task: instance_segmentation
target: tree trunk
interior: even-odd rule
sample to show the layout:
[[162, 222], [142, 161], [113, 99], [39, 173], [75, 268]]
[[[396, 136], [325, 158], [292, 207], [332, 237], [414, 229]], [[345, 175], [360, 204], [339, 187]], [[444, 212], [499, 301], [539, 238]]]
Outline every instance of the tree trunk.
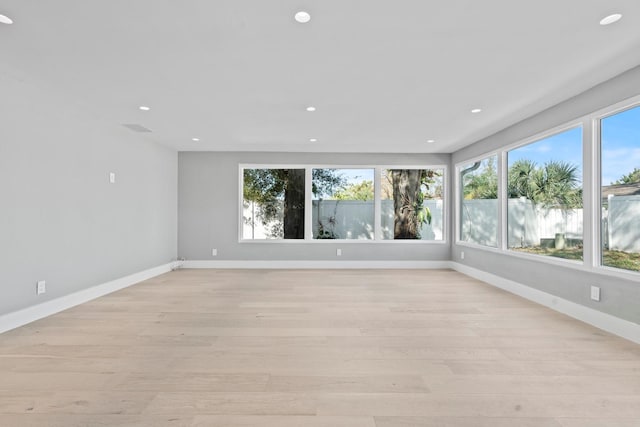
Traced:
[[420, 186], [421, 170], [406, 169], [404, 170], [392, 170], [394, 209], [394, 239], [417, 239], [418, 233], [418, 218], [416, 210], [415, 212]]
[[289, 169], [287, 172], [287, 179], [284, 197], [284, 216], [283, 220], [284, 236], [285, 239], [304, 239], [304, 228], [305, 188], [305, 169]]

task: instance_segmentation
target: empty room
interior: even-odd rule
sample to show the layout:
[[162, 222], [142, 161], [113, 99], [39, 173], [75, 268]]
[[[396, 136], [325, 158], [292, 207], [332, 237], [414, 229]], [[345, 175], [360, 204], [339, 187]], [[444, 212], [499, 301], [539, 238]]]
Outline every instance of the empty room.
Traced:
[[640, 427], [640, 3], [636, 0], [488, 1], [278, 0], [94, 0], [0, 0], [0, 426], [428, 427]]

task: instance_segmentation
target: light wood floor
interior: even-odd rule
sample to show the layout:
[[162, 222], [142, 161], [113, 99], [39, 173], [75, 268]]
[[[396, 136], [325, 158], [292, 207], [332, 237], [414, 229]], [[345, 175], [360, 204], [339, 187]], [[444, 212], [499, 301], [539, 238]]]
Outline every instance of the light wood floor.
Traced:
[[524, 426], [565, 427], [640, 427], [640, 346], [611, 335], [459, 274], [448, 270], [316, 270], [183, 270], [173, 272], [23, 327], [0, 335], [0, 426], [238, 426], [387, 427], [428, 426], [501, 427]]

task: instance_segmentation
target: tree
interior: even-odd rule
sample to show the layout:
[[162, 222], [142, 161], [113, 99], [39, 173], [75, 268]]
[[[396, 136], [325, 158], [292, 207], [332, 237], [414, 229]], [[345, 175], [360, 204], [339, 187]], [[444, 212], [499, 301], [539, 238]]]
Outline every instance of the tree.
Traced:
[[579, 187], [580, 183], [577, 166], [571, 164], [567, 162], [557, 161], [550, 161], [545, 163], [541, 171], [538, 186], [540, 190], [538, 194], [538, 202], [547, 207], [565, 209], [574, 209], [582, 207], [582, 191]]
[[312, 191], [313, 195], [319, 198], [330, 196], [333, 194], [336, 188], [340, 188], [345, 185], [346, 181], [341, 175], [339, 175], [336, 169], [313, 169], [312, 176]]
[[[261, 219], [264, 225], [282, 216], [282, 231], [284, 238], [293, 239], [304, 239], [304, 191], [305, 169], [244, 169], [244, 175], [243, 196], [245, 200], [257, 203], [261, 209]], [[279, 234], [277, 230], [273, 230], [273, 234]]]
[[541, 180], [536, 176], [539, 172], [536, 164], [534, 161], [526, 159], [522, 159], [513, 163], [508, 172], [508, 184], [507, 188], [508, 198], [515, 198], [524, 197], [530, 200], [535, 200], [539, 191], [538, 184]]
[[425, 194], [429, 192], [429, 186], [435, 181], [434, 178], [438, 174], [433, 170], [409, 169], [398, 169], [389, 171], [392, 183], [394, 206], [394, 239], [420, 239], [420, 228], [423, 224], [431, 222], [431, 211], [423, 206]]
[[[305, 169], [244, 169], [243, 200], [254, 202], [261, 207], [261, 219], [264, 225], [270, 222], [277, 221], [276, 229], [271, 231], [273, 235], [281, 235], [286, 239], [304, 239], [305, 177]], [[336, 186], [342, 185], [344, 180], [331, 169], [313, 169], [312, 191], [316, 194], [331, 193]]]
[[291, 239], [304, 239], [304, 224], [305, 192], [305, 169], [289, 169], [287, 175], [287, 180], [285, 188], [283, 220], [283, 226], [284, 238]]
[[612, 184], [616, 185], [623, 185], [627, 184], [640, 183], [640, 169], [636, 168], [634, 168], [634, 170], [628, 174], [624, 175], [619, 179]]
[[513, 163], [508, 172], [508, 185], [507, 192], [509, 198], [515, 198], [524, 197], [534, 203], [548, 208], [573, 209], [582, 207], [582, 191], [579, 187], [580, 183], [577, 166], [566, 162], [550, 160], [540, 167], [533, 161], [526, 159], [522, 159]]
[[374, 199], [374, 182], [370, 180], [366, 180], [359, 183], [351, 184], [340, 189], [334, 193], [334, 198], [337, 200], [353, 200], [368, 201]]
[[[487, 158], [487, 162], [483, 165], [484, 162], [478, 162], [475, 166], [474, 164], [475, 169], [470, 169], [467, 175], [465, 175], [464, 188], [464, 199], [498, 199], [498, 187], [497, 166], [496, 168], [494, 157]], [[482, 169], [477, 174], [476, 170], [482, 166]]]

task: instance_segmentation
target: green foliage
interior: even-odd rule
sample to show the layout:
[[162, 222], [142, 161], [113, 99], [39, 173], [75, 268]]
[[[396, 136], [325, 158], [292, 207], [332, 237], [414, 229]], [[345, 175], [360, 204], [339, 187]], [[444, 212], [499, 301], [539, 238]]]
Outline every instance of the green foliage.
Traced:
[[497, 199], [498, 195], [498, 182], [497, 169], [494, 157], [490, 157], [479, 165], [481, 169], [478, 171], [471, 171], [464, 176], [464, 199]]
[[[441, 174], [433, 170], [429, 169], [430, 170], [422, 170], [420, 174], [420, 188], [417, 193], [415, 205], [414, 207], [416, 212], [417, 223], [421, 226], [427, 224], [431, 224], [432, 216], [430, 209], [427, 207], [423, 206], [424, 200], [433, 198], [432, 193], [432, 186], [436, 181], [436, 177], [441, 177]], [[417, 231], [416, 238], [421, 238], [420, 233]], [[436, 189], [434, 190], [442, 192], [442, 188]]]
[[287, 169], [244, 169], [244, 175], [243, 196], [245, 200], [262, 203], [283, 197], [286, 185]]
[[374, 199], [374, 182], [370, 180], [366, 180], [359, 183], [355, 183], [347, 186], [344, 186], [334, 193], [333, 197], [337, 200], [353, 200], [368, 201]]
[[541, 167], [529, 159], [517, 160], [509, 169], [507, 192], [509, 198], [515, 198], [524, 197], [534, 203], [549, 208], [574, 209], [582, 207], [582, 191], [577, 166], [566, 162], [550, 160]]
[[[420, 206], [418, 210], [417, 211], [417, 222], [422, 225], [429, 224], [431, 224], [432, 219], [432, 215], [430, 209], [427, 207]], [[417, 236], [417, 238], [420, 238], [420, 234], [418, 231]]]
[[[293, 182], [290, 178], [293, 174], [294, 169], [245, 169], [243, 172], [243, 196], [245, 201], [255, 202], [261, 209], [261, 221], [265, 224], [272, 221], [281, 219], [283, 215], [282, 204], [286, 196], [288, 187]], [[343, 186], [345, 181], [334, 169], [313, 169], [313, 175], [312, 190], [314, 194], [332, 193], [334, 189]], [[273, 234], [279, 231], [274, 229]]]
[[[602, 264], [606, 266], [634, 271], [640, 271], [640, 254], [621, 251], [616, 251], [604, 250], [603, 255]], [[527, 248], [510, 248], [516, 251], [549, 256], [567, 259], [578, 260], [583, 260], [583, 250], [581, 247], [560, 249], [537, 247], [529, 247]]]
[[394, 208], [394, 239], [421, 239], [420, 230], [423, 225], [432, 223], [432, 217], [430, 209], [424, 205], [424, 200], [432, 197], [442, 190], [431, 188], [441, 174], [433, 170], [428, 169], [418, 170], [397, 169], [389, 171], [388, 178], [393, 188]]
[[[541, 167], [531, 160], [527, 159], [522, 159], [513, 163], [508, 172], [508, 179], [507, 192], [508, 198], [518, 198], [523, 197], [537, 204], [550, 208], [573, 209], [582, 207], [582, 191], [580, 184], [578, 167], [566, 162], [550, 160]], [[498, 195], [497, 185], [498, 181], [494, 158], [489, 158], [481, 169], [469, 172], [464, 178], [464, 199], [496, 199]]]
[[540, 181], [539, 175], [541, 172], [534, 161], [526, 159], [516, 161], [509, 169], [508, 174], [508, 198], [515, 198], [524, 197], [530, 200], [535, 200], [540, 190], [538, 185]]
[[289, 169], [245, 169], [243, 175], [244, 175], [243, 188], [243, 196], [246, 201], [251, 201], [256, 203], [261, 207], [262, 215], [261, 221], [265, 224], [281, 216], [282, 212], [281, 203], [284, 198], [286, 187], [287, 189]]
[[576, 247], [560, 249], [551, 248], [547, 248], [539, 246], [534, 247], [509, 248], [514, 251], [522, 252], [539, 255], [549, 256], [559, 258], [575, 260], [583, 260], [583, 251], [582, 247]]
[[602, 264], [606, 266], [624, 269], [634, 271], [640, 271], [640, 254], [621, 251], [603, 251], [603, 257]]
[[624, 175], [619, 179], [612, 184], [616, 185], [622, 185], [627, 184], [640, 183], [640, 169], [636, 168], [634, 168], [634, 170], [628, 174]]
[[336, 169], [313, 169], [312, 176], [312, 191], [313, 195], [320, 198], [330, 196], [338, 189], [342, 188], [346, 183], [346, 179], [339, 175]]

